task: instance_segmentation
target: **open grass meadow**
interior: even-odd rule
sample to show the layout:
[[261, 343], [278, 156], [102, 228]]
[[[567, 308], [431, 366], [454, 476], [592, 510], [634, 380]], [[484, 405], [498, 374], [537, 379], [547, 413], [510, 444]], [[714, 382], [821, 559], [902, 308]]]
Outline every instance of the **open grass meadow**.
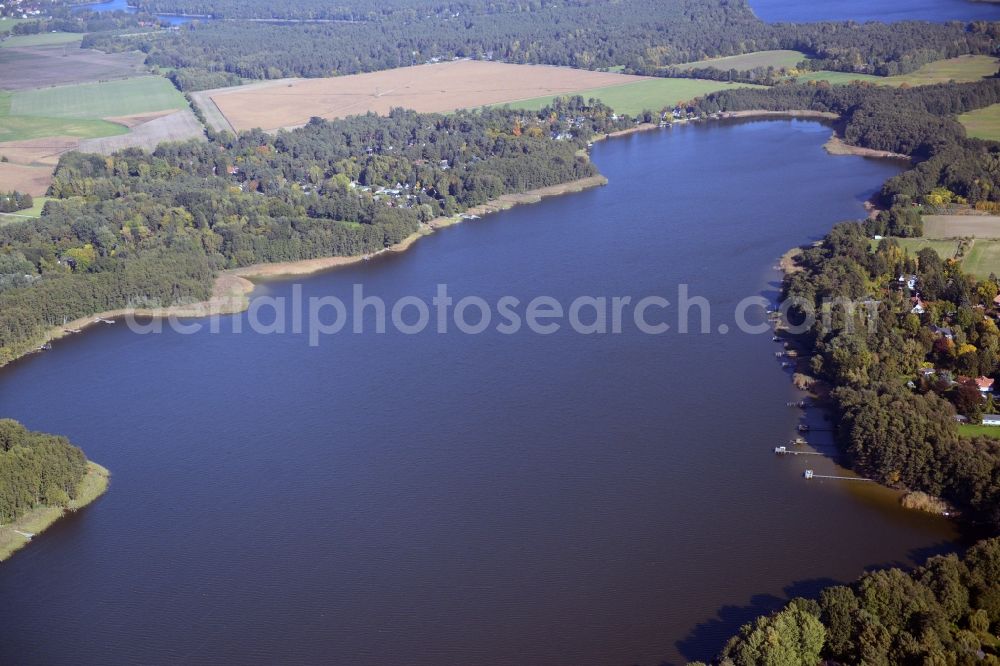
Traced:
[[127, 116], [167, 110], [179, 110], [186, 107], [186, 101], [183, 96], [167, 79], [157, 76], [145, 76], [120, 80], [78, 84], [13, 92], [10, 102], [10, 114], [18, 116], [34, 116], [50, 118], [103, 118]]
[[26, 218], [36, 218], [40, 217], [45, 204], [50, 199], [47, 197], [33, 197], [34, 204], [31, 208], [22, 210], [15, 213], [0, 213], [0, 226], [6, 224], [23, 220]]
[[761, 67], [772, 67], [776, 69], [793, 68], [808, 57], [804, 52], [791, 50], [772, 50], [748, 53], [741, 55], [724, 57], [686, 63], [674, 67], [681, 69], [692, 69], [710, 67], [722, 70], [730, 70], [745, 71]]
[[128, 127], [104, 119], [186, 108], [186, 100], [165, 77], [144, 76], [128, 79], [42, 88], [0, 93], [0, 142], [55, 137], [70, 137], [85, 139], [113, 136], [128, 133]]
[[974, 138], [995, 141], [1000, 141], [1000, 104], [959, 115], [958, 120], [966, 129], [967, 135]]
[[824, 81], [833, 85], [847, 85], [859, 81], [869, 83], [884, 84], [888, 85], [890, 80], [886, 77], [882, 77], [871, 75], [821, 70], [821, 71], [810, 72], [804, 73], [796, 77], [796, 82], [803, 83]]
[[1000, 61], [996, 58], [988, 56], [964, 56], [960, 57], [932, 62], [909, 74], [886, 78], [892, 85], [908, 84], [912, 86], [938, 84], [953, 80], [957, 82], [973, 82], [996, 74], [1000, 65]]
[[[698, 79], [677, 79], [660, 78], [645, 80], [618, 86], [580, 91], [571, 94], [581, 96], [585, 99], [595, 98], [599, 99], [619, 113], [635, 115], [647, 110], [658, 110], [724, 89], [736, 87], [757, 87], [748, 85]], [[551, 103], [557, 96], [546, 96], [509, 103], [510, 107], [531, 110], [537, 110]]]
[[905, 84], [912, 86], [928, 85], [947, 82], [953, 80], [960, 82], [973, 82], [994, 75], [1000, 67], [998, 59], [988, 56], [964, 56], [930, 63], [910, 74], [888, 77], [840, 72], [825, 71], [809, 72], [796, 77], [797, 82], [802, 83], [813, 81], [826, 81], [833, 85], [848, 84], [857, 81], [897, 86]]
[[977, 240], [973, 242], [971, 249], [966, 254], [962, 262], [962, 266], [965, 271], [981, 279], [987, 278], [992, 274], [1000, 275], [1000, 241], [992, 240]]
[[[46, 46], [77, 43], [81, 42], [83, 37], [82, 33], [49, 32], [30, 35], [14, 35], [0, 41], [0, 47], [5, 48], [27, 47], [34, 46]], [[0, 30], [4, 30], [1, 25]]]
[[125, 126], [97, 119], [77, 119], [57, 118], [23, 115], [15, 115], [11, 113], [13, 93], [0, 92], [0, 142], [36, 139], [59, 136], [81, 138], [92, 138], [126, 133], [128, 130]]
[[[922, 238], [893, 238], [910, 256], [914, 256], [921, 250], [929, 247], [934, 249], [942, 259], [953, 258], [958, 250], [959, 240], [942, 240]], [[872, 250], [878, 246], [879, 241], [872, 240], [871, 244]]]
[[971, 438], [983, 436], [994, 438], [1000, 438], [1000, 427], [994, 426], [987, 426], [979, 424], [960, 424], [958, 430], [960, 437]]
[[0, 36], [10, 33], [15, 25], [28, 21], [26, 19], [22, 19], [10, 17], [0, 17]]

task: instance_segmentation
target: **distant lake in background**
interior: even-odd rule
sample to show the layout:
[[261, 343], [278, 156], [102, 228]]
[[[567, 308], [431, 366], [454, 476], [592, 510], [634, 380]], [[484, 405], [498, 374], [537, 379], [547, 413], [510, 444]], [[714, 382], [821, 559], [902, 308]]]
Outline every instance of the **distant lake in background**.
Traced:
[[873, 21], [892, 22], [911, 20], [925, 20], [935, 22], [985, 20], [1000, 20], [1000, 5], [986, 2], [973, 2], [969, 0], [748, 0], [752, 8], [761, 19], [768, 22], [856, 21], [861, 22]]
[[[98, 327], [0, 371], [0, 413], [35, 429], [67, 435], [113, 474], [108, 495], [39, 536], [0, 568], [0, 663], [20, 666], [113, 663], [610, 665], [678, 663], [711, 657], [740, 625], [797, 594], [816, 594], [821, 585], [852, 580], [868, 567], [912, 563], [955, 547], [959, 535], [947, 520], [901, 509], [894, 493], [870, 483], [803, 480], [806, 467], [829, 473], [838, 469], [829, 458], [773, 456], [803, 419], [814, 428], [808, 439], [819, 451], [833, 451], [823, 412], [785, 407], [797, 394], [768, 334], [645, 335], [628, 327], [622, 335], [537, 334], [338, 334], [311, 348], [304, 335], [235, 334], [227, 317], [219, 333], [135, 335], [122, 324]], [[713, 304], [713, 326], [732, 322], [735, 305], [745, 296], [776, 298], [780, 276], [771, 268], [789, 247], [821, 238], [837, 221], [861, 217], [865, 200], [902, 167], [892, 162], [826, 155], [822, 148], [832, 130], [813, 121], [783, 120], [697, 124], [600, 142], [592, 155], [610, 185], [460, 224], [421, 240], [408, 251], [301, 280], [303, 295], [349, 297], [354, 283], [391, 303], [408, 294], [429, 300], [443, 282], [455, 298], [551, 295], [566, 303], [579, 296], [660, 295], [674, 302], [680, 282]], [[291, 281], [262, 282], [253, 298], [290, 295]]]
[[[126, 0], [109, 0], [106, 2], [91, 3], [75, 6], [73, 10], [78, 11], [86, 10], [98, 12], [106, 12], [123, 11], [129, 13], [136, 13], [136, 8], [128, 5]], [[197, 18], [186, 16], [170, 14], [155, 14], [160, 19], [166, 21], [171, 25], [180, 25], [195, 20], [203, 21], [214, 19], [208, 18]]]

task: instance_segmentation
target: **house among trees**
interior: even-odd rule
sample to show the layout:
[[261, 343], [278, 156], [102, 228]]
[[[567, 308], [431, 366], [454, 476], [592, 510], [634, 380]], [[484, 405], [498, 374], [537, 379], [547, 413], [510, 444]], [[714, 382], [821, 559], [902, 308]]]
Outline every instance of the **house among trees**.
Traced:
[[995, 380], [984, 376], [980, 376], [975, 379], [975, 382], [979, 391], [984, 394], [984, 396], [991, 393]]
[[982, 416], [982, 425], [989, 426], [1000, 426], [1000, 415], [996, 414], [987, 414]]
[[949, 328], [933, 325], [930, 330], [936, 335], [950, 340], [954, 340], [954, 335], [953, 331]]

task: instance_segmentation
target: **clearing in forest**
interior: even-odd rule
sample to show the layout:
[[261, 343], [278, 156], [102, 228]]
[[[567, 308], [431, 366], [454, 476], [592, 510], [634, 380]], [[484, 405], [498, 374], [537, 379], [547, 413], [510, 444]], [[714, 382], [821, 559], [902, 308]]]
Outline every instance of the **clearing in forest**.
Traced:
[[793, 68], [808, 57], [804, 52], [790, 50], [770, 50], [747, 53], [740, 55], [709, 59], [676, 65], [676, 69], [694, 69], [710, 67], [724, 71], [734, 70], [741, 71], [746, 71], [761, 67], [765, 68], [772, 67], [778, 70]]
[[960, 115], [957, 120], [966, 128], [968, 136], [985, 140], [1000, 141], [1000, 103]]

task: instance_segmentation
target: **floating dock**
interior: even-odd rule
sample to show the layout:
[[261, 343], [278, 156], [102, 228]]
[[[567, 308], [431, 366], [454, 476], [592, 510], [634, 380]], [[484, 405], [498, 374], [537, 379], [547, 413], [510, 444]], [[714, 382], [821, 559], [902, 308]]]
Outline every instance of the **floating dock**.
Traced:
[[805, 470], [804, 474], [804, 478], [808, 480], [815, 479], [825, 479], [838, 480], [853, 481], [872, 482], [874, 480], [860, 477], [853, 477], [829, 475], [823, 475], [815, 474], [813, 470]]
[[786, 446], [776, 446], [774, 449], [774, 453], [777, 455], [816, 455], [821, 456], [825, 454], [813, 451], [796, 451], [788, 449]]

